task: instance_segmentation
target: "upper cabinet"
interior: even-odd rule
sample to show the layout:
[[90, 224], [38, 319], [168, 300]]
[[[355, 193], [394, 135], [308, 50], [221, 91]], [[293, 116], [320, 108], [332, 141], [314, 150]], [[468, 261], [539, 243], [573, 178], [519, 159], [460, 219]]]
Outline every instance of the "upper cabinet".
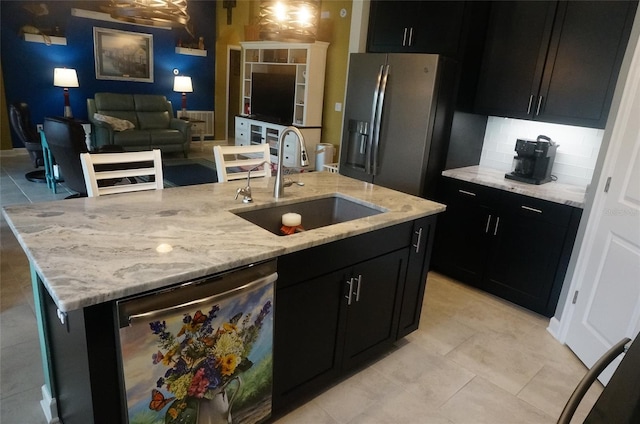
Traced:
[[393, 52], [434, 53], [455, 56], [458, 52], [463, 20], [463, 15], [465, 2], [461, 1], [372, 1], [371, 4], [367, 48], [368, 52], [378, 52], [382, 53]]
[[590, 127], [604, 128], [638, 1], [538, 2], [492, 2], [486, 41], [476, 96], [475, 109], [476, 113]]

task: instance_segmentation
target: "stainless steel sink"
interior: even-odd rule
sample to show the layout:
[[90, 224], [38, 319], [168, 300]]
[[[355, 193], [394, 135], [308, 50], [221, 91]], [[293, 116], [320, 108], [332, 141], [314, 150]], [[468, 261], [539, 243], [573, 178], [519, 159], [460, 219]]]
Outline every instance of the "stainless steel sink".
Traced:
[[277, 235], [283, 235], [280, 230], [282, 226], [282, 215], [286, 213], [299, 213], [302, 218], [302, 226], [306, 231], [326, 226], [379, 214], [384, 212], [383, 210], [363, 205], [339, 196], [328, 197], [284, 205], [268, 206], [263, 208], [234, 212], [238, 216]]

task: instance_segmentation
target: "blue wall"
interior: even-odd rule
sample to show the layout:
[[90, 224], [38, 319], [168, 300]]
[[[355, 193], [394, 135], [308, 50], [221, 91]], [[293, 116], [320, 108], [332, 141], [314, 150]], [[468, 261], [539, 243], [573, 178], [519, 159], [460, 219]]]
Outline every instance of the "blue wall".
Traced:
[[[157, 94], [165, 95], [173, 103], [174, 111], [181, 108], [181, 94], [173, 91], [173, 68], [180, 69], [180, 74], [192, 77], [194, 92], [187, 94], [188, 110], [214, 110], [215, 52], [215, 0], [188, 0], [188, 10], [196, 36], [203, 36], [207, 57], [176, 54], [174, 49], [179, 39], [188, 44], [194, 41], [184, 29], [167, 30], [129, 24], [102, 21], [71, 16], [71, 8], [96, 10], [100, 2], [94, 1], [46, 1], [50, 14], [36, 17], [24, 8], [25, 4], [38, 4], [39, 2], [1, 0], [0, 5], [0, 47], [7, 103], [21, 101], [29, 103], [33, 122], [42, 123], [44, 116], [63, 115], [63, 88], [53, 86], [53, 68], [58, 67], [76, 68], [80, 87], [70, 89], [70, 99], [74, 117], [87, 120], [86, 100], [98, 92]], [[96, 80], [94, 57], [93, 26], [154, 35], [153, 36], [154, 83]], [[24, 41], [19, 29], [26, 24], [34, 25], [40, 28], [54, 28], [58, 26], [68, 41], [66, 46], [37, 43]], [[14, 147], [23, 147], [16, 137], [12, 134]]]

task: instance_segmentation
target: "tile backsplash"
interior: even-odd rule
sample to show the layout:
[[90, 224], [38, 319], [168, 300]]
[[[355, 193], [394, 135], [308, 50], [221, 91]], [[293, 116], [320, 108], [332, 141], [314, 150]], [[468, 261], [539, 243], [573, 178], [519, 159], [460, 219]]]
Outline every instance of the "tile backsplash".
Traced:
[[559, 182], [572, 185], [587, 186], [591, 181], [603, 136], [605, 130], [506, 118], [494, 117], [490, 116], [488, 120], [481, 154], [480, 165], [510, 172], [515, 154], [514, 148], [517, 138], [536, 139], [538, 135], [546, 135], [559, 145], [552, 170], [552, 174], [557, 176]]

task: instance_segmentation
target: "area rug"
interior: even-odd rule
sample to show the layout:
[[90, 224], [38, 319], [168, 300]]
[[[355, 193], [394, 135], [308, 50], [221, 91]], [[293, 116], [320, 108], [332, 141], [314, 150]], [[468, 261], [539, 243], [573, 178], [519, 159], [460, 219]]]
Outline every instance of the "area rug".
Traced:
[[163, 160], [163, 178], [165, 187], [172, 187], [211, 183], [217, 182], [217, 175], [214, 162], [208, 160], [203, 158], [195, 158], [191, 159], [173, 159]]

